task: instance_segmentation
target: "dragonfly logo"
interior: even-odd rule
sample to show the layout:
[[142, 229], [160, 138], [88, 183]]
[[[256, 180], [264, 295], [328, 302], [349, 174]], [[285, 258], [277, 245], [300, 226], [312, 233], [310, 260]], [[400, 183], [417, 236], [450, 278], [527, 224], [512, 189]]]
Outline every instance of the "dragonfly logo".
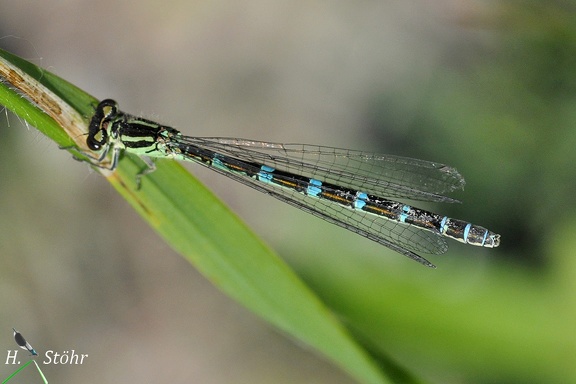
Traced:
[[29, 351], [33, 356], [37, 356], [38, 354], [19, 332], [14, 329], [16, 328], [12, 328], [14, 332], [14, 337], [16, 342], [20, 347], [21, 348]]
[[[49, 350], [44, 353], [45, 358], [42, 362], [42, 364], [67, 365], [74, 365], [83, 364], [88, 355], [89, 354], [79, 354], [74, 351], [76, 350], [64, 351], [61, 353]], [[39, 356], [36, 351], [20, 332], [13, 328], [15, 343], [21, 348], [27, 351], [30, 357], [29, 361], [19, 368], [1, 383], [5, 384], [29, 365], [33, 363], [36, 367], [45, 384], [49, 384], [47, 380], [40, 368], [34, 357]], [[18, 354], [18, 350], [8, 350], [5, 364], [16, 364], [20, 365], [20, 361], [17, 361]]]

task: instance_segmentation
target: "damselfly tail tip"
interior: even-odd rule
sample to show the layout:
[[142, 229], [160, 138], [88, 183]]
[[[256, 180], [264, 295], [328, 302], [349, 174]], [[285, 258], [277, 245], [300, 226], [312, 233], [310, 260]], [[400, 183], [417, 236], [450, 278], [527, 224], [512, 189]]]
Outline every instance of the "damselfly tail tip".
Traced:
[[500, 241], [501, 237], [499, 234], [494, 234], [490, 236], [493, 248], [498, 247], [500, 245]]

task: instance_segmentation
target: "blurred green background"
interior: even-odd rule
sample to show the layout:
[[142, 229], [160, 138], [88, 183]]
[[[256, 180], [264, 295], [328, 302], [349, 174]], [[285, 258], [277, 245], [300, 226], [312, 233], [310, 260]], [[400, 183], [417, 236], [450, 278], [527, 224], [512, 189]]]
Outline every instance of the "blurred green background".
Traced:
[[[303, 142], [375, 151], [441, 162], [454, 166], [467, 178], [466, 190], [455, 195], [463, 204], [421, 206], [484, 226], [502, 235], [502, 247], [493, 250], [472, 248], [451, 241], [449, 253], [429, 258], [440, 268], [432, 271], [369, 241], [328, 224], [199, 167], [188, 166], [287, 260], [366, 344], [385, 353], [429, 383], [576, 383], [576, 236], [576, 172], [574, 168], [576, 157], [576, 20], [573, 2], [383, 1], [139, 1], [52, 1], [3, 0], [0, 5], [0, 47], [39, 64], [100, 98], [116, 98], [123, 110], [166, 123], [194, 136], [232, 136], [282, 142]], [[19, 329], [38, 351], [72, 349], [90, 355], [83, 366], [43, 366], [49, 382], [351, 383], [345, 373], [278, 332], [223, 295], [161, 241], [100, 176], [11, 115], [0, 118], [0, 329], [0, 346], [14, 350], [11, 327]], [[4, 364], [0, 376], [5, 377], [16, 368]]]

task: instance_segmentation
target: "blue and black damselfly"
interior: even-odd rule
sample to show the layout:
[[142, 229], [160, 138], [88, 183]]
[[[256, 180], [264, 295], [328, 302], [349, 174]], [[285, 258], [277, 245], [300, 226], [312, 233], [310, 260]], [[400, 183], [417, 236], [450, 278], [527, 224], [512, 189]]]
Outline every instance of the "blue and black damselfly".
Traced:
[[22, 335], [22, 334], [13, 328], [14, 334], [14, 338], [16, 342], [20, 347], [21, 348], [26, 350], [30, 352], [32, 356], [36, 356], [38, 355], [34, 348], [28, 343]]
[[[139, 177], [153, 170], [153, 164], [148, 158], [172, 158], [197, 163], [321, 218], [379, 243], [429, 267], [435, 266], [417, 253], [441, 254], [447, 251], [446, 238], [451, 238], [466, 244], [491, 248], [499, 246], [500, 236], [483, 227], [417, 208], [394, 199], [406, 199], [439, 202], [456, 202], [442, 194], [464, 188], [464, 178], [453, 168], [443, 164], [415, 159], [307, 144], [284, 144], [234, 138], [191, 137], [182, 135], [178, 130], [145, 119], [121, 112], [115, 100], [107, 99], [99, 103], [91, 120], [87, 140], [88, 148], [100, 154], [90, 162], [95, 166], [114, 170], [123, 151], [141, 156], [151, 168], [142, 173]], [[113, 154], [111, 164], [106, 167], [101, 163], [109, 153]]]

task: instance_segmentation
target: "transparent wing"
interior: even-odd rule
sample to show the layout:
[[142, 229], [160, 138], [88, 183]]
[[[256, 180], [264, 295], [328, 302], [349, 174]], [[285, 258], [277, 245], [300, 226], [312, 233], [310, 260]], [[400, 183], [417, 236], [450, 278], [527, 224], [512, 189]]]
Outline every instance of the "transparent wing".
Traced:
[[340, 226], [383, 245], [393, 250], [430, 267], [434, 265], [414, 252], [420, 252], [434, 254], [441, 254], [446, 252], [448, 247], [446, 241], [439, 234], [407, 224], [389, 220], [383, 217], [341, 206], [330, 201], [316, 198], [269, 183], [263, 183], [251, 177], [240, 174], [232, 173], [210, 166], [204, 163], [199, 163], [235, 180], [267, 194], [332, 223]]
[[245, 161], [262, 163], [278, 169], [352, 189], [383, 197], [404, 198], [416, 200], [440, 202], [456, 202], [458, 201], [442, 194], [464, 188], [465, 181], [457, 170], [444, 164], [409, 158], [344, 149], [304, 144], [283, 144], [231, 138], [205, 138], [183, 137], [181, 141]]
[[[202, 162], [198, 163], [242, 183], [330, 222], [363, 236], [432, 268], [433, 265], [415, 252], [442, 254], [448, 249], [445, 239], [438, 233], [337, 204], [331, 201], [318, 198], [272, 183], [264, 183], [248, 175], [260, 172], [260, 164], [264, 164], [296, 174], [320, 179], [337, 185], [381, 195], [383, 191], [391, 191], [388, 196], [417, 198], [436, 201], [444, 201], [442, 196], [391, 182], [384, 182], [358, 165], [363, 163], [370, 164], [381, 161], [397, 165], [395, 173], [388, 174], [388, 180], [416, 182], [417, 171], [411, 176], [403, 179], [401, 175], [405, 163], [410, 170], [424, 169], [427, 163], [429, 168], [434, 163], [422, 162], [422, 168], [416, 165], [418, 160], [407, 159], [387, 156], [378, 158], [374, 155], [325, 147], [317, 147], [305, 145], [282, 145], [281, 149], [271, 148], [272, 153], [280, 151], [283, 155], [266, 155], [261, 151], [253, 151], [242, 146], [233, 146], [203, 139], [185, 138], [185, 143], [216, 152], [221, 156], [228, 156], [246, 161], [243, 167], [251, 172], [245, 173], [234, 173]], [[317, 160], [342, 157], [357, 168], [351, 170], [340, 165], [335, 172], [328, 160]], [[292, 153], [292, 148], [300, 150], [301, 159], [293, 159], [285, 156], [286, 150]], [[450, 188], [449, 182], [436, 181], [435, 190]], [[301, 153], [310, 154], [313, 149], [317, 152], [312, 155], [316, 163], [309, 160]], [[441, 180], [437, 177], [426, 176], [424, 171], [420, 179], [433, 180]], [[386, 171], [381, 165], [378, 170]], [[431, 172], [440, 175], [444, 172]], [[299, 180], [294, 180], [295, 185]]]

